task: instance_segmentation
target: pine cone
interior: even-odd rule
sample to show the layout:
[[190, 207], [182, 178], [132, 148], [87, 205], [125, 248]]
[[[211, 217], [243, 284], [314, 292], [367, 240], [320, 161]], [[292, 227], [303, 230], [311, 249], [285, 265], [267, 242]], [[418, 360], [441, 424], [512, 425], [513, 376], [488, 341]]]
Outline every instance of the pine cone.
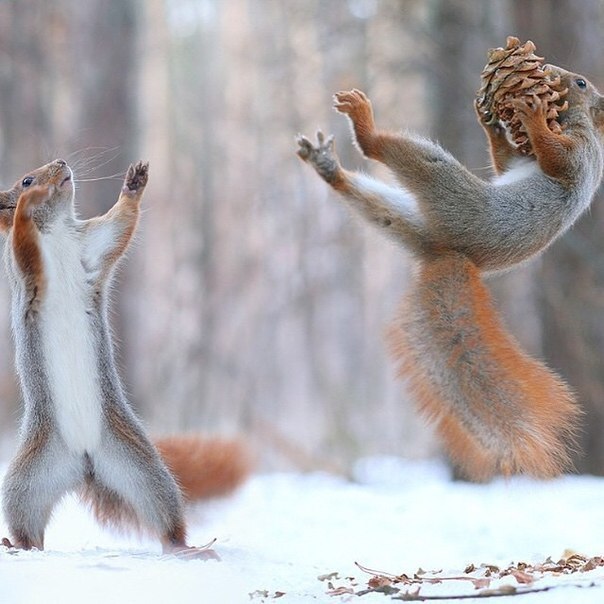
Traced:
[[560, 78], [547, 69], [543, 69], [543, 58], [534, 54], [536, 47], [530, 40], [521, 45], [518, 38], [509, 35], [506, 42], [506, 48], [491, 49], [488, 54], [488, 62], [481, 75], [482, 86], [477, 93], [477, 102], [479, 110], [484, 113], [487, 123], [502, 122], [507, 128], [511, 138], [522, 153], [529, 155], [533, 153], [530, 142], [512, 103], [514, 99], [525, 97], [541, 99], [547, 109], [547, 123], [550, 130], [555, 133], [562, 133], [562, 128], [557, 119], [560, 112], [568, 109], [568, 103], [563, 100], [568, 90], [562, 89]]

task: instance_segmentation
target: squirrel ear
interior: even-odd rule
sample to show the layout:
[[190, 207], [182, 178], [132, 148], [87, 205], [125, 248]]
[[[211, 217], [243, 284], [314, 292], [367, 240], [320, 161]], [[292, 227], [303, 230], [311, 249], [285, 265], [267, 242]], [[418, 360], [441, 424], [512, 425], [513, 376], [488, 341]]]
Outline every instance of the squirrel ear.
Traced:
[[15, 194], [11, 189], [7, 191], [0, 191], [0, 210], [11, 208], [13, 209], [16, 207], [16, 203]]
[[14, 195], [12, 191], [0, 191], [0, 235], [6, 235], [7, 231], [12, 227], [15, 209], [16, 205]]

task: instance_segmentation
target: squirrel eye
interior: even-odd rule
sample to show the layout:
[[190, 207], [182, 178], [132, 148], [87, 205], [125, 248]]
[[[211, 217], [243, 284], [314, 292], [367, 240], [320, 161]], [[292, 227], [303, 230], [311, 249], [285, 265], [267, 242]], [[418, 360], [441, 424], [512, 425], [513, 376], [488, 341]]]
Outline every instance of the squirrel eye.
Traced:
[[23, 178], [21, 185], [25, 188], [28, 187], [33, 183], [34, 179], [34, 177], [30, 176]]
[[575, 81], [575, 82], [579, 88], [584, 89], [588, 86], [587, 85], [586, 80], [580, 78]]

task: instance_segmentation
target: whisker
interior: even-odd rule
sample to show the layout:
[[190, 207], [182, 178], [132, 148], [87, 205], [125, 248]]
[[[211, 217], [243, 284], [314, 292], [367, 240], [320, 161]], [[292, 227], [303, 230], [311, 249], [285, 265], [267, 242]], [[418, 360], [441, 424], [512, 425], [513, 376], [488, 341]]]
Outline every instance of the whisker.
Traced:
[[124, 178], [127, 173], [124, 171], [122, 172], [111, 175], [91, 178], [74, 178], [74, 183], [87, 182], [97, 181], [104, 180], [120, 180]]
[[[72, 167], [74, 171], [86, 175], [108, 164], [118, 157], [121, 152], [118, 146], [110, 148], [96, 147], [89, 147], [69, 155], [72, 155], [76, 153], [81, 154], [73, 163]], [[88, 152], [95, 151], [100, 148], [100, 151], [93, 153], [88, 156], [83, 153]]]

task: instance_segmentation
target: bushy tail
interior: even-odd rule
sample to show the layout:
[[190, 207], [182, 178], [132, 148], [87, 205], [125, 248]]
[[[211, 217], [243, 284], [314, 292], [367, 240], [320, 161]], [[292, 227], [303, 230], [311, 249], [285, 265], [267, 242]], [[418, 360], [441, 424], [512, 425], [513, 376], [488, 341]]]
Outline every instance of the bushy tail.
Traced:
[[421, 411], [433, 420], [453, 460], [468, 477], [478, 480], [486, 479], [496, 473], [526, 473], [539, 477], [553, 477], [570, 465], [569, 449], [573, 446], [577, 423], [581, 413], [568, 386], [544, 365], [525, 354], [504, 327], [476, 266], [463, 255], [452, 254], [421, 261], [416, 287], [404, 302], [388, 334], [389, 344], [402, 376], [406, 378]]
[[225, 495], [231, 492], [247, 478], [251, 469], [251, 461], [249, 453], [240, 441], [215, 438], [204, 438], [193, 435], [176, 435], [157, 439], [154, 443], [164, 461], [173, 474], [183, 493], [185, 500], [194, 501]]

